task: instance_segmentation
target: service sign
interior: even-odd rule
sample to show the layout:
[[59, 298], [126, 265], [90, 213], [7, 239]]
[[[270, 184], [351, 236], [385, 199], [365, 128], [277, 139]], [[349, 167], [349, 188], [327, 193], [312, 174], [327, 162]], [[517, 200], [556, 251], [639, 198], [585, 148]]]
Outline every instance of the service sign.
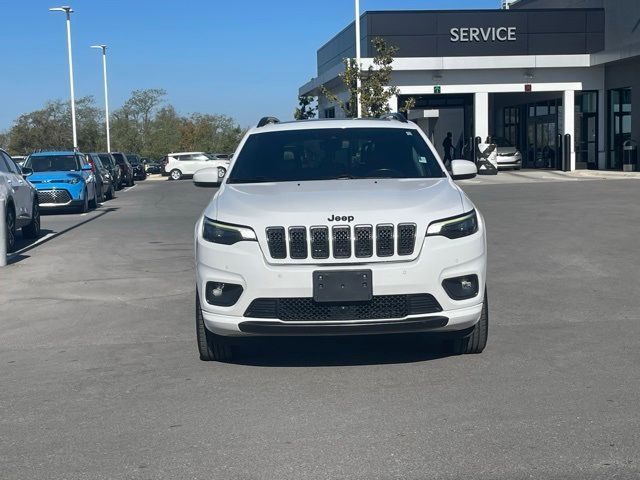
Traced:
[[455, 27], [450, 29], [450, 42], [515, 42], [517, 39], [516, 35], [517, 31], [517, 27], [503, 27]]

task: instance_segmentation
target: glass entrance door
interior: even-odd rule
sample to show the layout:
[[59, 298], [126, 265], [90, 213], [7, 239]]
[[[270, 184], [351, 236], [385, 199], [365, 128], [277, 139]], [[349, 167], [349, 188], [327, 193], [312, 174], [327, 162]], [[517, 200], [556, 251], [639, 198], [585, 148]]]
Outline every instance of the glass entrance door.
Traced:
[[631, 138], [631, 88], [625, 88], [623, 89], [614, 89], [609, 92], [610, 114], [609, 153], [607, 164], [608, 168], [622, 170], [623, 146], [624, 142]]
[[558, 130], [558, 101], [553, 100], [546, 102], [542, 102], [528, 107], [527, 130], [527, 143], [526, 160], [523, 166], [527, 168], [550, 169], [557, 169], [561, 167], [558, 152], [557, 138]]

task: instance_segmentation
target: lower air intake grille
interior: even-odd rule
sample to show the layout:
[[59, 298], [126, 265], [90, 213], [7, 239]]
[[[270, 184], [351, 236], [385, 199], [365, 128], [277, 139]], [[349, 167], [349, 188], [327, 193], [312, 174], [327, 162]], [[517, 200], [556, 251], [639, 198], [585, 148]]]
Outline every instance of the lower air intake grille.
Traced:
[[244, 314], [244, 317], [278, 319], [285, 321], [327, 321], [388, 319], [403, 318], [409, 315], [429, 314], [441, 312], [442, 308], [434, 297], [429, 294], [415, 294], [411, 295], [392, 295], [374, 296], [372, 300], [368, 302], [333, 304], [317, 303], [311, 298], [269, 298], [257, 299], [252, 302]]
[[71, 196], [67, 190], [38, 190], [38, 199], [40, 204], [68, 204], [71, 200]]

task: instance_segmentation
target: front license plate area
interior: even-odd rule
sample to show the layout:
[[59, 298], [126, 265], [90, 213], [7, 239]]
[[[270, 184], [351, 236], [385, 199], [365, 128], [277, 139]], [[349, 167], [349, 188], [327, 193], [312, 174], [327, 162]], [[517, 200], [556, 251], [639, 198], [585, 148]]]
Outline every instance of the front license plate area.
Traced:
[[313, 293], [314, 301], [321, 303], [337, 303], [364, 302], [372, 300], [372, 270], [349, 270], [347, 271], [319, 271], [313, 272]]

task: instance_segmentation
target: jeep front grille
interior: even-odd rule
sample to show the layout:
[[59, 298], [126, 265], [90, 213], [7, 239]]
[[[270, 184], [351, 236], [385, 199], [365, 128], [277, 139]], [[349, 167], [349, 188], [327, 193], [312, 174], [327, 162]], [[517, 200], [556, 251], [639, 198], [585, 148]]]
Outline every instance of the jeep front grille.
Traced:
[[370, 225], [358, 225], [354, 227], [347, 225], [334, 226], [330, 229], [326, 226], [313, 226], [309, 228], [302, 226], [289, 227], [271, 226], [266, 229], [267, 242], [270, 256], [274, 259], [306, 259], [310, 256], [314, 259], [328, 259], [330, 256], [335, 259], [364, 258], [376, 257], [407, 256], [414, 254], [416, 240], [417, 228], [415, 224], [409, 223], [401, 223], [396, 226], [389, 224], [381, 224], [374, 227]]
[[253, 300], [243, 315], [250, 318], [277, 319], [284, 321], [329, 321], [352, 320], [398, 319], [411, 315], [430, 314], [441, 312], [442, 308], [436, 299], [431, 294], [411, 294], [409, 295], [388, 295], [374, 296], [371, 301], [336, 304], [317, 303], [311, 298], [261, 298]]

